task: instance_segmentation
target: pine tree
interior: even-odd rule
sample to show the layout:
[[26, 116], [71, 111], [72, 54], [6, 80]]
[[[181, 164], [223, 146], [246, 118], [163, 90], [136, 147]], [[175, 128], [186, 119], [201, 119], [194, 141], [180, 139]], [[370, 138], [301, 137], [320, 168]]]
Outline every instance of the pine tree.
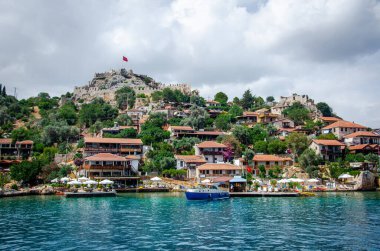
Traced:
[[2, 96], [3, 95], [2, 92], [2, 84], [0, 82], [0, 95]]
[[8, 95], [6, 93], [6, 88], [4, 85], [2, 91], [2, 96], [6, 97], [4, 96]]
[[243, 109], [247, 110], [252, 107], [254, 100], [254, 98], [250, 90], [251, 89], [249, 89], [245, 91], [241, 100], [240, 101], [241, 105], [243, 108]]

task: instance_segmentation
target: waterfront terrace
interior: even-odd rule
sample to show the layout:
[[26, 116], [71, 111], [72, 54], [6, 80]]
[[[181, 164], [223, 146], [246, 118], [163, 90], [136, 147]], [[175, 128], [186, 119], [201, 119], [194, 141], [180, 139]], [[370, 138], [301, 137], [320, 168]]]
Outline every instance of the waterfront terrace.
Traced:
[[5, 138], [7, 139], [0, 139], [0, 160], [16, 160], [27, 159], [31, 155], [33, 146], [33, 141], [29, 140], [20, 141], [14, 142], [9, 138]]
[[177, 163], [176, 168], [178, 169], [182, 169], [187, 170], [187, 177], [188, 179], [195, 178], [196, 174], [196, 167], [197, 167], [203, 164], [207, 163], [203, 156], [199, 155], [175, 155], [175, 158]]
[[196, 170], [196, 176], [199, 180], [202, 178], [208, 178], [210, 179], [218, 177], [224, 177], [228, 176], [231, 177], [239, 175], [243, 174], [242, 173], [242, 167], [241, 167], [227, 163], [205, 163], [207, 164], [200, 165]]
[[280, 167], [282, 169], [285, 167], [294, 165], [293, 164], [293, 162], [291, 158], [287, 157], [282, 157], [274, 155], [262, 154], [256, 154], [253, 159], [253, 173], [256, 177], [260, 173], [259, 166], [261, 165], [265, 167], [267, 176], [269, 174], [269, 170], [275, 167], [276, 166]]
[[92, 156], [92, 155], [100, 153], [110, 153], [123, 156], [131, 155], [135, 155], [141, 159], [143, 151], [143, 144], [141, 139], [114, 138], [105, 138], [85, 137], [84, 140], [85, 147], [84, 148], [84, 157]]
[[328, 161], [334, 161], [342, 157], [343, 151], [345, 145], [337, 140], [330, 140], [314, 139], [311, 143], [309, 147], [310, 148], [316, 151], [317, 154], [322, 156], [323, 160]]

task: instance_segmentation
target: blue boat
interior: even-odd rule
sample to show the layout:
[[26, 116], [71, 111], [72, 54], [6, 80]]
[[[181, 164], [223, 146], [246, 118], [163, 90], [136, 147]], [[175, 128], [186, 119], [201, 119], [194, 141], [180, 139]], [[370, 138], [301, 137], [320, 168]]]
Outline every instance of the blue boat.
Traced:
[[185, 192], [187, 200], [211, 200], [228, 199], [230, 196], [229, 192], [221, 190], [215, 186], [211, 186], [213, 187], [207, 188], [208, 187], [202, 188], [189, 189]]

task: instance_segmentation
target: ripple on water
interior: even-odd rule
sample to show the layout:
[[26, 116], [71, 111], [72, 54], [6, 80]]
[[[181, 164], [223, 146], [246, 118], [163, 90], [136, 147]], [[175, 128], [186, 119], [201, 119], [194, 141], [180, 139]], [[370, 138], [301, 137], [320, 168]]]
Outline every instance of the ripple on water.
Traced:
[[380, 228], [378, 224], [380, 217], [380, 193], [352, 193], [347, 195], [339, 194], [329, 194], [312, 198], [235, 198], [223, 201], [207, 202], [194, 202], [186, 201], [182, 194], [162, 194], [124, 195], [114, 198], [68, 199], [60, 197], [37, 197], [9, 198], [0, 200], [0, 250], [79, 250], [108, 250], [112, 249], [123, 250], [233, 250], [271, 249], [286, 250], [292, 249], [303, 250], [326, 250], [337, 249], [348, 250], [367, 249], [371, 250], [380, 248]]

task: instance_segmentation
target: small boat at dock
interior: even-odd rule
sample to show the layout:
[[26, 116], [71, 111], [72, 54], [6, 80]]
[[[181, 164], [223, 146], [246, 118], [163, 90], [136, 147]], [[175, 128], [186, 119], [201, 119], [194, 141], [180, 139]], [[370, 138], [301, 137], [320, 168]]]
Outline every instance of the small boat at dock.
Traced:
[[185, 193], [188, 200], [213, 200], [226, 199], [230, 198], [230, 196], [229, 192], [222, 190], [215, 186], [210, 186], [212, 187], [203, 187], [192, 189], [187, 189]]

